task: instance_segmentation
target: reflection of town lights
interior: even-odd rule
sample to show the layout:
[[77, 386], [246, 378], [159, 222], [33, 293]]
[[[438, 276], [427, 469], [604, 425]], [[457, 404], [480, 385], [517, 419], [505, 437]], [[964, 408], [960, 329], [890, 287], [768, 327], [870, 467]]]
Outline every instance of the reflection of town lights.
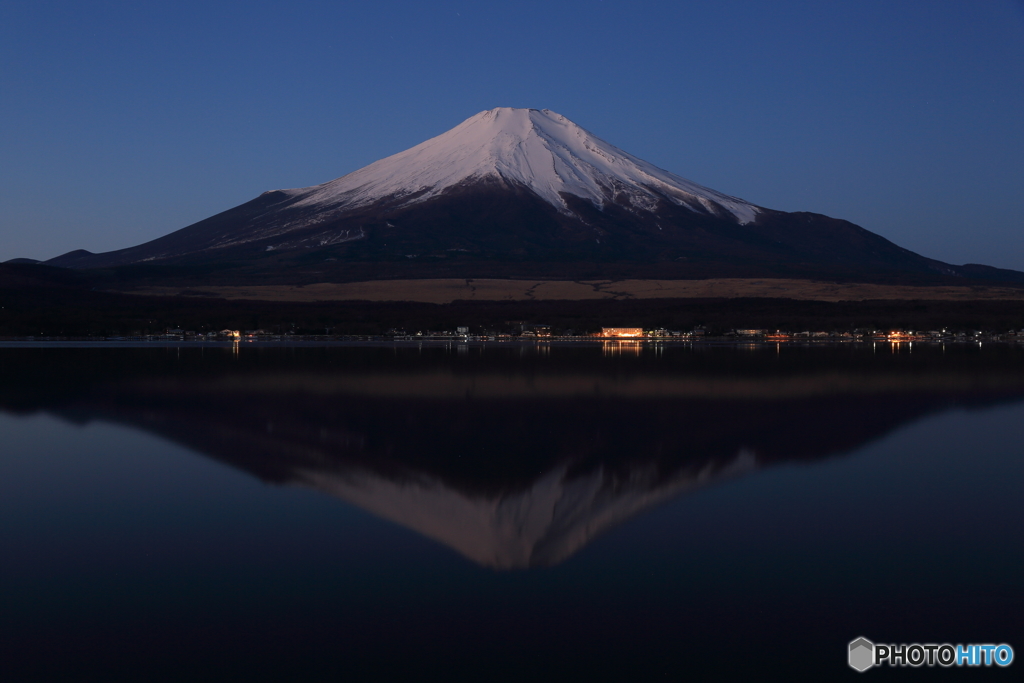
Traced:
[[627, 353], [638, 356], [642, 353], [643, 345], [642, 340], [624, 339], [621, 340], [612, 339], [603, 341], [602, 350], [603, 355], [610, 356], [620, 355]]

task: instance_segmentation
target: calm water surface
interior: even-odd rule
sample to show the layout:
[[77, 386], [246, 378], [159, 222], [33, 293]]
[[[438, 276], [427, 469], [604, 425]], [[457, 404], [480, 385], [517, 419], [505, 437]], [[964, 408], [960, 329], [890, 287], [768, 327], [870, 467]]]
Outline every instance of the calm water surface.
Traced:
[[[846, 643], [861, 635], [877, 642], [1009, 643], [1024, 657], [1024, 519], [1022, 433], [1024, 422], [1024, 349], [1015, 346], [643, 347], [627, 344], [603, 347], [0, 348], [0, 670], [4, 680], [330, 680], [463, 675], [485, 680], [549, 677], [632, 680], [724, 677], [735, 672], [766, 678], [807, 673], [822, 680], [858, 675], [845, 665]], [[877, 670], [871, 676], [926, 672]]]

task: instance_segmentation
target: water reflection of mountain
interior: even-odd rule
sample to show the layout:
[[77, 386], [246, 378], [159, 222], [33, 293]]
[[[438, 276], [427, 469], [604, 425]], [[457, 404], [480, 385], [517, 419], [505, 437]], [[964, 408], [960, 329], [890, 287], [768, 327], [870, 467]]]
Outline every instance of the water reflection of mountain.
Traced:
[[480, 564], [503, 568], [549, 565], [564, 560], [604, 530], [680, 492], [775, 463], [816, 460], [845, 453], [917, 418], [952, 408], [981, 406], [1024, 398], [1023, 353], [1011, 348], [984, 354], [918, 352], [917, 358], [838, 351], [789, 359], [733, 350], [673, 357], [607, 360], [582, 349], [562, 358], [520, 358], [513, 354], [467, 357], [438, 350], [423, 357], [378, 349], [284, 350], [239, 358], [219, 350], [90, 352], [0, 353], [1, 407], [16, 411], [44, 410], [78, 422], [104, 420], [146, 429], [274, 483], [307, 484], [445, 543]]

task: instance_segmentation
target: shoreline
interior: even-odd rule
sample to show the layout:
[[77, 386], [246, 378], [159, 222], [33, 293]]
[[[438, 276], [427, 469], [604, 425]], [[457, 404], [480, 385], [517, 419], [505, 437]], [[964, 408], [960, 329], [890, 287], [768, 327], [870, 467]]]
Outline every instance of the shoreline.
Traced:
[[1013, 345], [1024, 343], [1024, 339], [1011, 335], [983, 335], [966, 338], [946, 337], [941, 338], [913, 337], [896, 338], [880, 337], [850, 339], [830, 338], [769, 339], [765, 338], [739, 339], [732, 337], [710, 337], [698, 340], [671, 338], [619, 339], [599, 339], [583, 337], [559, 337], [544, 339], [503, 339], [472, 337], [467, 338], [457, 337], [391, 338], [371, 336], [297, 336], [284, 340], [211, 340], [194, 341], [158, 339], [148, 340], [105, 338], [78, 338], [70, 339], [48, 338], [12, 338], [0, 339], [0, 348], [258, 348], [307, 347], [392, 347], [405, 348], [480, 347], [487, 346], [514, 347], [638, 347], [733, 346], [747, 348], [761, 346], [840, 346], [877, 344], [906, 345], [967, 345], [994, 344]]

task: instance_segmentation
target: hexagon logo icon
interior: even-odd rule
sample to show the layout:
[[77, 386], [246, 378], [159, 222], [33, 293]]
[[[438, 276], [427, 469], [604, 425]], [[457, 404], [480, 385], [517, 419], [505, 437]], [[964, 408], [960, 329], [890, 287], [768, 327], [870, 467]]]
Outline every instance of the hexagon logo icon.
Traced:
[[874, 644], [862, 636], [849, 643], [848, 660], [849, 666], [861, 673], [874, 665]]

